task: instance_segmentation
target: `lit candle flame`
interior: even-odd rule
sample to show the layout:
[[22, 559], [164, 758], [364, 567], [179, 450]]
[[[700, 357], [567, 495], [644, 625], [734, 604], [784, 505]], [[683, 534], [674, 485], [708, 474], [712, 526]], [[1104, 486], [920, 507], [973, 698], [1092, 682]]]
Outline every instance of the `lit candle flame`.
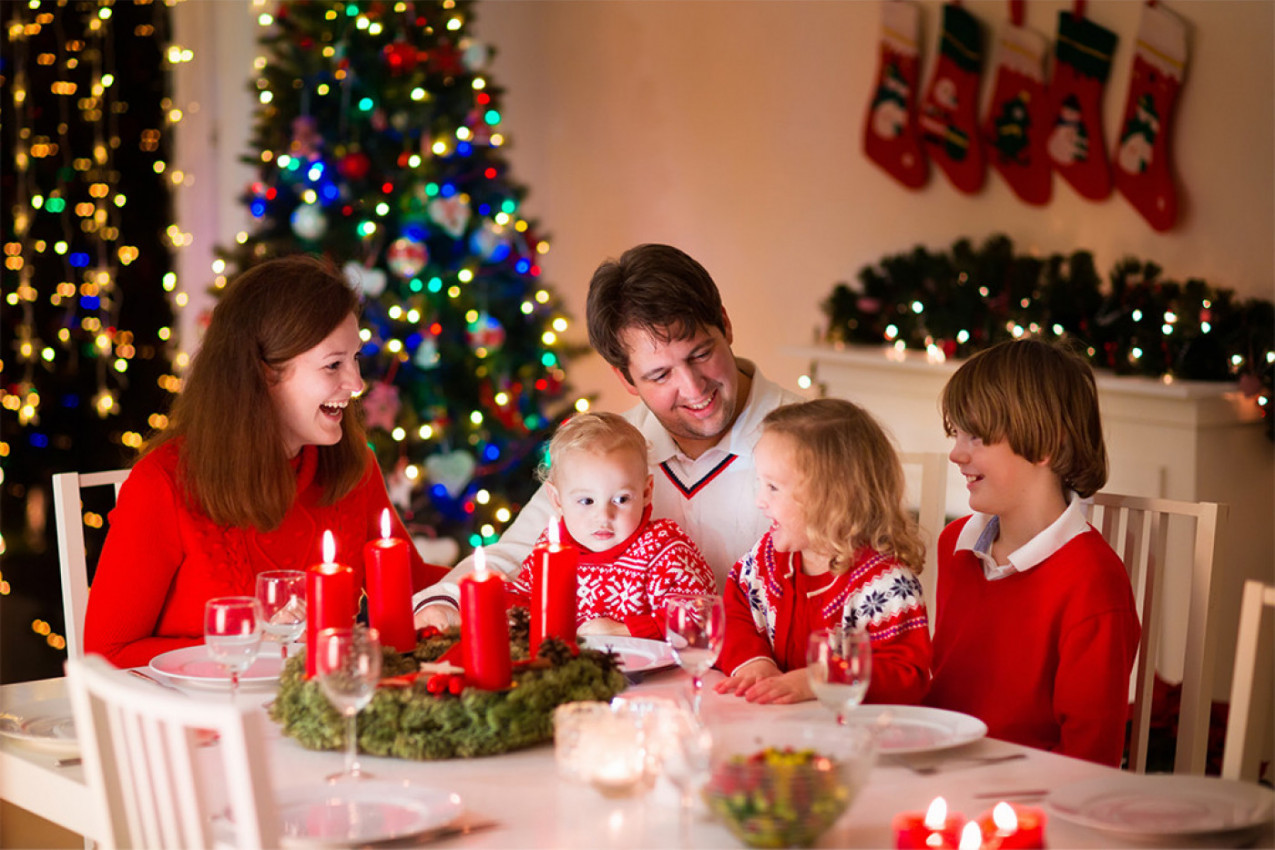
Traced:
[[928, 829], [937, 831], [943, 829], [946, 823], [947, 815], [947, 805], [945, 799], [940, 796], [934, 799], [927, 810], [923, 823]]
[[391, 538], [391, 521], [389, 508], [385, 508], [382, 512], [380, 520], [381, 535], [383, 539], [387, 540]]
[[323, 537], [322, 548], [323, 558], [324, 564], [335, 564], [335, 542], [333, 534], [330, 530], [325, 530]]
[[1009, 803], [1003, 801], [996, 804], [993, 809], [992, 818], [999, 832], [1006, 833], [1016, 832], [1018, 828], [1018, 819], [1015, 811]]
[[959, 850], [978, 850], [982, 845], [982, 834], [979, 826], [974, 820], [966, 823], [961, 834], [958, 846]]
[[552, 521], [547, 530], [550, 546], [557, 549], [561, 545], [559, 524], [557, 520]]
[[474, 569], [475, 579], [481, 581], [487, 579], [487, 568], [483, 549], [480, 545], [475, 551]]

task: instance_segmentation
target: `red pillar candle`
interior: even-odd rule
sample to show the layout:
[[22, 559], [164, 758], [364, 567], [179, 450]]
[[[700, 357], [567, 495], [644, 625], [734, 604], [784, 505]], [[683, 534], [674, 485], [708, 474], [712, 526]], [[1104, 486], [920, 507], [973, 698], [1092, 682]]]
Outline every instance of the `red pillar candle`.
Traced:
[[475, 569], [472, 575], [461, 578], [459, 583], [462, 655], [466, 682], [483, 690], [499, 690], [509, 687], [511, 680], [511, 664], [509, 634], [505, 598], [504, 580], [501, 576], [486, 569], [483, 551], [480, 546], [475, 552]]
[[417, 646], [411, 605], [412, 589], [407, 541], [391, 537], [390, 511], [386, 507], [381, 516], [381, 538], [367, 542], [363, 549], [367, 588], [369, 624], [380, 633], [382, 645], [391, 646], [400, 653], [410, 652]]
[[957, 813], [948, 814], [946, 801], [941, 797], [936, 797], [925, 813], [915, 812], [901, 813], [894, 818], [893, 825], [896, 850], [956, 850], [960, 845], [961, 830], [965, 822], [964, 817]]
[[983, 849], [988, 850], [1037, 850], [1045, 847], [1044, 834], [1046, 814], [1039, 808], [1014, 805], [1003, 801], [977, 819], [983, 835]]
[[530, 654], [533, 659], [537, 656], [541, 642], [547, 637], [555, 637], [562, 640], [569, 646], [574, 646], [576, 640], [577, 582], [578, 555], [573, 547], [561, 545], [559, 534], [559, 526], [556, 520], [549, 528], [549, 545], [536, 550], [533, 564], [531, 609]]
[[335, 544], [332, 531], [324, 531], [323, 542], [323, 562], [307, 570], [306, 586], [307, 602], [307, 638], [306, 671], [307, 678], [312, 678], [316, 672], [317, 633], [323, 628], [351, 628], [357, 613], [357, 589], [353, 569], [335, 562]]

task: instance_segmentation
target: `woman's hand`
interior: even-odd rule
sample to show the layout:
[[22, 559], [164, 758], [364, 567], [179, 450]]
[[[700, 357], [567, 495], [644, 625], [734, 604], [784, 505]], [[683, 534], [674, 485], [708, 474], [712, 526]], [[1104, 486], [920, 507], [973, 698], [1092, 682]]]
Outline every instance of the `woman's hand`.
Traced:
[[612, 619], [604, 617], [598, 617], [581, 624], [577, 629], [577, 635], [604, 635], [627, 636], [631, 634], [629, 630], [624, 624]]
[[770, 659], [760, 658], [749, 662], [736, 669], [733, 675], [719, 682], [714, 686], [714, 690], [718, 693], [744, 696], [745, 691], [761, 680], [781, 676], [781, 672], [775, 663]]

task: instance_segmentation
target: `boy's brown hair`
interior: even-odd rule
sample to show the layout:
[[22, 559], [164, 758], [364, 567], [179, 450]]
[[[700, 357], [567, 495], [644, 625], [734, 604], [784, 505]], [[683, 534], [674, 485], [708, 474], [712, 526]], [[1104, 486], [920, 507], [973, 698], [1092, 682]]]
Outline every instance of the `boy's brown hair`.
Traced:
[[1066, 490], [1074, 490], [1082, 497], [1093, 496], [1107, 481], [1108, 465], [1094, 374], [1086, 359], [1064, 343], [1052, 343], [1035, 337], [1003, 342], [974, 355], [956, 371], [941, 393], [941, 407], [945, 432], [952, 437], [958, 429], [991, 444], [1005, 440], [1016, 454], [1033, 463], [1046, 459]]

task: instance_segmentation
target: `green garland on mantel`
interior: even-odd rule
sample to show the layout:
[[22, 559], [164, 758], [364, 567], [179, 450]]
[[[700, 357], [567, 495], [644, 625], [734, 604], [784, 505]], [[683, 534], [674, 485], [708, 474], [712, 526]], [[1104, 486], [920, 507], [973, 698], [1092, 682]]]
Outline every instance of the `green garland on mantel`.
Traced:
[[1156, 263], [1127, 257], [1116, 263], [1105, 286], [1088, 250], [1042, 257], [1016, 253], [1009, 237], [997, 234], [977, 249], [969, 239], [960, 239], [947, 251], [932, 251], [920, 246], [861, 268], [854, 283], [839, 282], [821, 307], [829, 320], [826, 340], [835, 343], [886, 344], [924, 351], [934, 346], [948, 358], [963, 358], [999, 342], [1029, 333], [1047, 337], [1072, 336], [1085, 347], [1094, 366], [1119, 373], [1190, 380], [1237, 382], [1246, 395], [1258, 397], [1269, 435], [1273, 435], [1272, 385], [1275, 374], [1275, 306], [1269, 300], [1236, 298], [1233, 292], [1193, 278], [1182, 283], [1166, 278]]
[[[553, 739], [553, 712], [557, 705], [571, 701], [608, 700], [627, 685], [615, 654], [581, 647], [577, 654], [556, 638], [543, 641], [537, 660], [529, 665], [526, 617], [512, 616], [511, 646], [515, 667], [512, 687], [504, 691], [487, 691], [469, 687], [456, 694], [445, 689], [439, 694], [429, 691], [430, 676], [419, 676], [409, 683], [395, 686], [384, 684], [385, 680], [418, 672], [420, 664], [434, 662], [459, 640], [458, 629], [422, 638], [412, 653], [383, 649], [382, 685], [358, 717], [359, 748], [368, 754], [418, 760], [465, 758], [492, 755], [536, 745]], [[346, 722], [328, 701], [316, 679], [306, 679], [304, 651], [286, 662], [277, 696], [269, 711], [271, 718], [282, 725], [282, 731], [308, 749], [325, 750], [344, 748]]]

